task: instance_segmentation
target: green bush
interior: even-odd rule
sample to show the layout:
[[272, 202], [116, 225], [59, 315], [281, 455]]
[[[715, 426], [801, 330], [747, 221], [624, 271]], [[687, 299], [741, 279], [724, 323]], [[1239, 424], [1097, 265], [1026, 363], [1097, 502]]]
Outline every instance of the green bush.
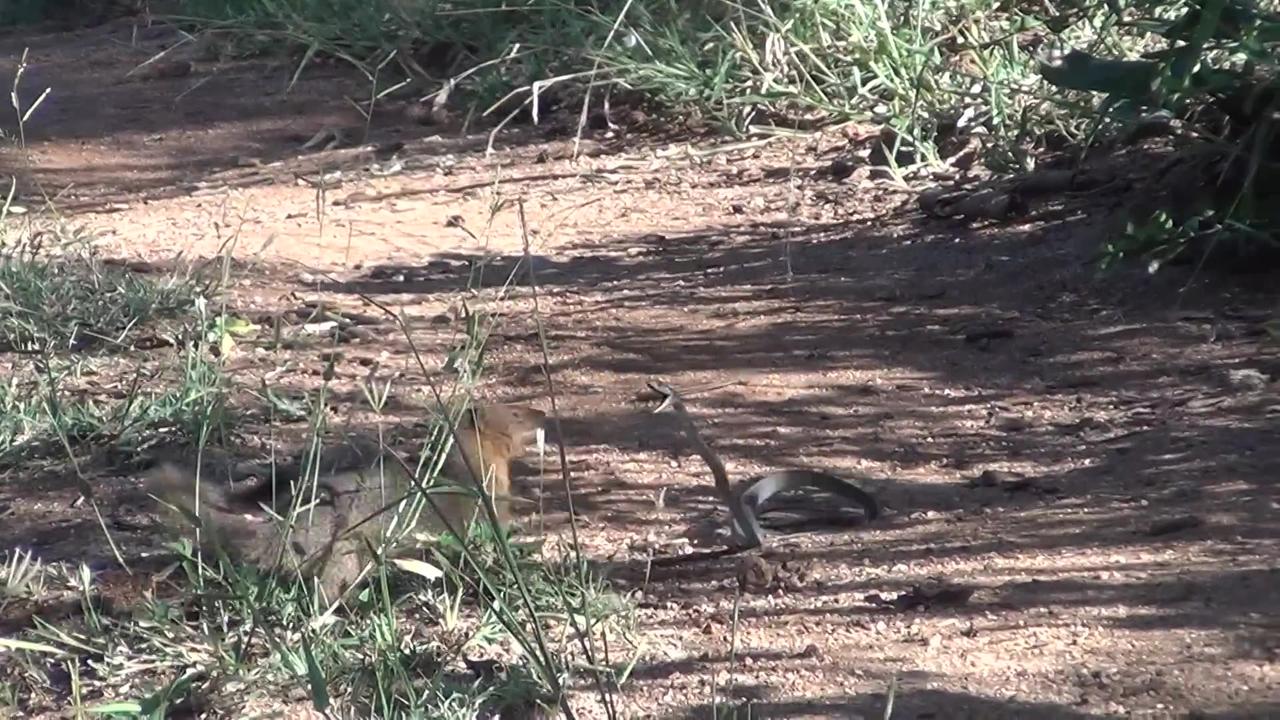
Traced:
[[[1015, 145], [1036, 141], [1047, 130], [1080, 135], [1088, 125], [1075, 106], [1043, 96], [1033, 54], [1034, 35], [1045, 32], [1039, 19], [1001, 0], [796, 0], [791, 2], [665, 1], [637, 3], [548, 1], [512, 4], [481, 0], [403, 2], [396, 0], [187, 0], [181, 8], [201, 26], [244, 35], [268, 33], [288, 37], [314, 53], [343, 57], [371, 71], [395, 56], [419, 81], [426, 70], [425, 92], [434, 92], [453, 76], [451, 103], [469, 103], [482, 110], [513, 91], [516, 102], [530, 99], [530, 84], [582, 87], [586, 81], [634, 90], [668, 107], [737, 134], [759, 124], [810, 127], [852, 119], [871, 119], [888, 124], [917, 148], [923, 160], [937, 159], [936, 145], [980, 127], [987, 133], [994, 159], [1020, 163]], [[1087, 44], [1099, 34], [1097, 24], [1084, 22], [1060, 28], [1064, 41]]]
[[307, 56], [323, 54], [348, 60], [370, 71], [394, 58], [398, 69], [438, 89], [445, 80], [469, 68], [482, 67], [459, 82], [458, 92], [486, 105], [513, 89], [559, 73], [581, 58], [581, 48], [589, 47], [606, 26], [594, 11], [552, 1], [504, 7], [487, 0], [474, 0], [399, 2], [395, 0], [187, 0], [181, 4], [181, 12], [202, 27], [234, 36], [250, 34], [280, 36], [307, 49]]
[[1271, 267], [1280, 256], [1280, 140], [1276, 135], [1280, 93], [1280, 13], [1262, 10], [1249, 0], [1113, 0], [1102, 7], [1118, 20], [1149, 33], [1152, 47], [1136, 59], [1109, 57], [1083, 51], [1072, 51], [1061, 62], [1042, 69], [1045, 79], [1059, 88], [1088, 91], [1103, 96], [1099, 110], [1114, 122], [1134, 121], [1159, 111], [1181, 120], [1191, 141], [1177, 150], [1150, 195], [1156, 199], [1135, 209], [1128, 233], [1110, 246], [1113, 257], [1144, 257], [1155, 267], [1193, 252], [1219, 251], [1222, 257], [1256, 267], [1261, 258]]

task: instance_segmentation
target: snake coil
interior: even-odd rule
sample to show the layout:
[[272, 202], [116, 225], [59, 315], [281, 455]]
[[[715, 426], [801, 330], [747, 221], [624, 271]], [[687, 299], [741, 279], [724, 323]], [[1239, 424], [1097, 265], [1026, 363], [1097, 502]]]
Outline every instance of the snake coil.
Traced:
[[759, 520], [765, 503], [782, 492], [807, 489], [828, 493], [861, 507], [867, 520], [875, 520], [880, 514], [880, 506], [874, 496], [850, 482], [825, 472], [801, 469], [775, 471], [747, 480], [738, 490], [732, 487], [723, 463], [715, 452], [702, 440], [687, 409], [676, 391], [665, 383], [650, 382], [648, 387], [664, 399], [655, 412], [672, 411], [680, 418], [684, 434], [709, 468], [722, 501], [730, 509], [735, 544], [728, 548], [707, 553], [698, 553], [654, 560], [654, 564], [666, 565], [693, 560], [714, 558], [762, 547], [764, 543], [764, 533]]

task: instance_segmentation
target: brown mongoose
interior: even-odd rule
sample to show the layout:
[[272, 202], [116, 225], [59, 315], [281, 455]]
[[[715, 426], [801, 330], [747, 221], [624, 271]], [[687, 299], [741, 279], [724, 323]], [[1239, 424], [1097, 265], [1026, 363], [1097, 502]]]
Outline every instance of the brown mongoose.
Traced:
[[[234, 492], [213, 482], [200, 481], [198, 504], [195, 472], [172, 463], [163, 463], [150, 477], [147, 489], [169, 509], [176, 530], [186, 535], [198, 517], [203, 548], [219, 547], [235, 560], [267, 570], [317, 578], [327, 597], [333, 600], [355, 581], [370, 557], [369, 549], [380, 547], [400, 500], [414, 495], [413, 465], [403, 463], [397, 453], [368, 442], [357, 441], [322, 452], [314, 485], [295, 481], [296, 490], [277, 494], [276, 513], [293, 522], [291, 527], [250, 506], [271, 492], [270, 485]], [[544, 429], [545, 413], [534, 408], [514, 405], [488, 405], [468, 410], [458, 424], [455, 439], [430, 494], [431, 501], [423, 505], [413, 529], [438, 534], [453, 530], [464, 534], [475, 519], [487, 517], [474, 490], [467, 487], [479, 476], [492, 498], [500, 524], [510, 523], [510, 465]], [[302, 474], [297, 467], [284, 467], [276, 478], [300, 479]]]
[[[523, 455], [527, 447], [544, 431], [545, 413], [534, 408], [508, 404], [475, 406], [458, 419], [455, 443], [439, 473], [440, 477], [453, 481], [474, 481], [473, 472], [487, 481], [486, 489], [493, 498], [500, 522], [510, 523], [510, 461]], [[294, 487], [305, 487], [303, 475], [319, 479], [323, 492], [332, 493], [399, 491], [384, 498], [384, 504], [404, 495], [411, 485], [397, 482], [393, 487], [384, 481], [391, 479], [386, 473], [399, 472], [395, 479], [408, 482], [410, 478], [403, 474], [404, 465], [375, 441], [357, 437], [323, 450], [309, 472], [304, 470], [302, 461], [276, 466], [274, 474], [269, 467], [256, 467], [256, 474], [271, 479], [238, 491], [227, 498], [230, 502], [255, 506], [260, 502], [271, 502], [277, 507], [289, 505]], [[436, 493], [437, 504], [448, 505], [456, 511], [445, 513], [449, 519], [468, 514], [476, 508], [475, 497], [454, 493]]]

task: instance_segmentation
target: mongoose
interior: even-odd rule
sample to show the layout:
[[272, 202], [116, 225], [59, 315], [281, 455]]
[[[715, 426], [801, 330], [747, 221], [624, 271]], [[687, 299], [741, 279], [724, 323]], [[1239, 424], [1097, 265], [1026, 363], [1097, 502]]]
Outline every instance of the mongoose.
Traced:
[[[172, 463], [162, 464], [149, 480], [148, 491], [180, 514], [173, 525], [185, 532], [198, 517], [205, 548], [219, 547], [235, 560], [271, 571], [297, 571], [304, 578], [317, 577], [327, 597], [334, 599], [355, 581], [369, 558], [369, 549], [379, 547], [399, 500], [414, 494], [413, 464], [405, 465], [396, 452], [358, 441], [321, 453], [315, 486], [295, 482], [296, 492], [278, 493], [277, 514], [288, 518], [290, 504], [296, 512], [291, 530], [251, 505], [271, 491], [270, 485], [235, 492], [210, 482], [201, 481], [198, 513], [195, 507], [195, 472]], [[545, 413], [534, 408], [512, 405], [489, 405], [466, 412], [458, 424], [455, 440], [433, 488], [443, 485], [466, 488], [477, 475], [485, 482], [501, 524], [510, 523], [510, 465], [544, 429]], [[464, 534], [475, 518], [487, 518], [474, 489], [432, 493], [419, 514], [414, 529], [439, 534], [453, 530]], [[279, 476], [300, 478], [302, 473], [295, 467], [285, 467]]]
[[[455, 443], [439, 473], [440, 477], [454, 481], [473, 480], [473, 471], [488, 482], [486, 489], [493, 498], [500, 522], [510, 522], [510, 461], [523, 455], [526, 449], [544, 430], [545, 413], [534, 408], [507, 404], [473, 407], [459, 418]], [[402, 462], [375, 441], [356, 437], [336, 446], [325, 448], [308, 473], [301, 462], [278, 465], [273, 474], [270, 467], [252, 466], [245, 468], [269, 480], [234, 493], [228, 501], [255, 506], [261, 501], [287, 506], [293, 493], [289, 486], [301, 487], [307, 478], [319, 478], [322, 491], [326, 493], [360, 491], [378, 492], [396, 490], [399, 494], [388, 494], [384, 502], [390, 502], [403, 495], [412, 485]], [[458, 510], [445, 515], [451, 519], [469, 513], [476, 507], [475, 498], [453, 493], [436, 493], [436, 500]], [[383, 481], [394, 479], [388, 473], [397, 473], [394, 488]]]

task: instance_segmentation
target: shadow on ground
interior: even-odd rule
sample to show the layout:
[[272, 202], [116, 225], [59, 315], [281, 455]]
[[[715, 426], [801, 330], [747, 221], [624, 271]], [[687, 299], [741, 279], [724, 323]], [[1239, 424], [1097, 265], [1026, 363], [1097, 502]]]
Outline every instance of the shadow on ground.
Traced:
[[[975, 230], [952, 224], [900, 220], [857, 232], [845, 226], [751, 225], [695, 231], [680, 237], [619, 238], [614, 252], [586, 251], [566, 259], [533, 258], [534, 281], [513, 257], [490, 259], [491, 273], [540, 287], [551, 343], [577, 348], [572, 368], [636, 382], [714, 372], [743, 377], [825, 371], [846, 377], [772, 393], [747, 385], [722, 388], [690, 401], [712, 443], [734, 463], [756, 468], [799, 464], [838, 467], [875, 490], [897, 514], [867, 529], [916, 529], [915, 534], [859, 541], [861, 530], [836, 536], [816, 550], [779, 550], [788, 559], [819, 559], [826, 565], [959, 559], [976, 555], [1134, 553], [1122, 573], [1104, 565], [1064, 568], [1053, 577], [1006, 583], [959, 616], [1007, 608], [1130, 607], [1134, 612], [1107, 622], [1123, 628], [1223, 629], [1239, 638], [1238, 657], [1265, 658], [1270, 651], [1246, 638], [1275, 631], [1263, 601], [1280, 589], [1280, 574], [1252, 564], [1231, 567], [1236, 548], [1262, 548], [1275, 543], [1280, 459], [1273, 380], [1280, 376], [1280, 353], [1261, 328], [1272, 302], [1263, 282], [1173, 268], [1155, 277], [1135, 268], [1102, 275], [1091, 270], [1105, 219], [1063, 207], [1064, 223]], [[638, 406], [578, 414], [564, 421], [564, 437], [579, 448], [672, 451], [693, 482], [666, 488], [666, 506], [683, 519], [655, 510], [650, 488], [616, 477], [582, 483], [576, 507], [632, 536], [691, 533], [679, 523], [716, 513], [718, 504], [704, 473], [669, 421]], [[371, 268], [325, 286], [329, 292], [405, 298], [460, 291], [477, 258], [438, 256], [430, 272]], [[648, 578], [651, 597], [678, 602], [691, 581], [704, 588], [733, 582], [736, 564], [726, 560], [682, 570], [653, 571], [636, 561], [614, 569], [621, 577]], [[1187, 544], [1217, 547], [1222, 566], [1181, 567], [1173, 556]], [[829, 598], [907, 587], [876, 579], [810, 591]], [[612, 311], [648, 314], [643, 327], [596, 322], [580, 332], [576, 319], [585, 311], [604, 318]], [[983, 470], [1038, 468], [1012, 486], [975, 484]], [[1230, 373], [1243, 369], [1271, 379], [1269, 387], [1237, 384]], [[999, 532], [974, 538], [979, 518], [998, 519]], [[593, 391], [561, 379], [563, 393]], [[587, 468], [587, 475], [608, 476], [604, 468]], [[852, 614], [877, 612], [855, 603]], [[888, 471], [864, 473], [868, 463]]]
[[[1071, 223], [973, 232], [948, 224], [885, 223], [873, 232], [853, 232], [841, 225], [778, 225], [707, 229], [680, 238], [622, 238], [627, 254], [590, 252], [564, 259], [534, 258], [535, 279], [544, 295], [550, 341], [578, 350], [572, 366], [619, 378], [642, 378], [714, 371], [743, 376], [837, 371], [819, 383], [772, 393], [748, 385], [728, 387], [690, 400], [707, 436], [732, 464], [760, 468], [799, 465], [831, 466], [876, 492], [893, 513], [870, 528], [917, 528], [934, 540], [877, 540], [875, 555], [898, 563], [991, 553], [1099, 550], [1157, 552], [1166, 545], [1189, 542], [1238, 543], [1275, 541], [1280, 457], [1273, 393], [1232, 387], [1225, 371], [1240, 367], [1280, 376], [1280, 357], [1257, 328], [1266, 296], [1207, 280], [1184, 291], [1186, 273], [1157, 276], [1126, 270], [1099, 277], [1084, 267], [1097, 248], [1088, 217]], [[1227, 613], [1214, 608], [1214, 588], [1234, 588], [1252, 598], [1280, 585], [1275, 574], [1249, 567], [1211, 572], [1191, 568], [1175, 582], [1052, 580], [1005, 587], [1002, 602], [1052, 605], [1081, 603], [1177, 606], [1167, 614], [1128, 619], [1170, 625], [1236, 627], [1259, 608], [1246, 603]], [[706, 476], [667, 416], [615, 406], [565, 417], [562, 430], [569, 448], [672, 452], [693, 479]], [[475, 274], [474, 257], [443, 255], [420, 267], [371, 267], [321, 286], [326, 293], [421, 297], [457, 293]], [[646, 488], [592, 466], [575, 497], [576, 508], [637, 537], [671, 527], [672, 514], [656, 511]], [[709, 482], [669, 486], [665, 505], [678, 516], [676, 534], [689, 534], [719, 507]], [[862, 553], [855, 533], [815, 551], [792, 552], [834, 563], [857, 562]], [[515, 355], [534, 355], [538, 337], [514, 317], [498, 339]], [[582, 308], [595, 317], [616, 310], [646, 309], [651, 320], [642, 327], [580, 322]], [[975, 484], [983, 470], [1040, 467], [1014, 486]], [[1002, 533], [981, 539], [949, 530], [986, 516], [1001, 520]], [[409, 354], [394, 325], [374, 318], [381, 351]], [[489, 278], [524, 277], [514, 258], [499, 258], [484, 269]], [[728, 581], [735, 566], [729, 562], [693, 571], [704, 582]], [[1164, 535], [1160, 524], [1189, 513], [1197, 524]], [[566, 509], [554, 481], [548, 487], [550, 508]], [[337, 402], [360, 403], [361, 392], [335, 392]], [[591, 391], [567, 380], [561, 393]], [[823, 591], [870, 591], [860, 585]]]

